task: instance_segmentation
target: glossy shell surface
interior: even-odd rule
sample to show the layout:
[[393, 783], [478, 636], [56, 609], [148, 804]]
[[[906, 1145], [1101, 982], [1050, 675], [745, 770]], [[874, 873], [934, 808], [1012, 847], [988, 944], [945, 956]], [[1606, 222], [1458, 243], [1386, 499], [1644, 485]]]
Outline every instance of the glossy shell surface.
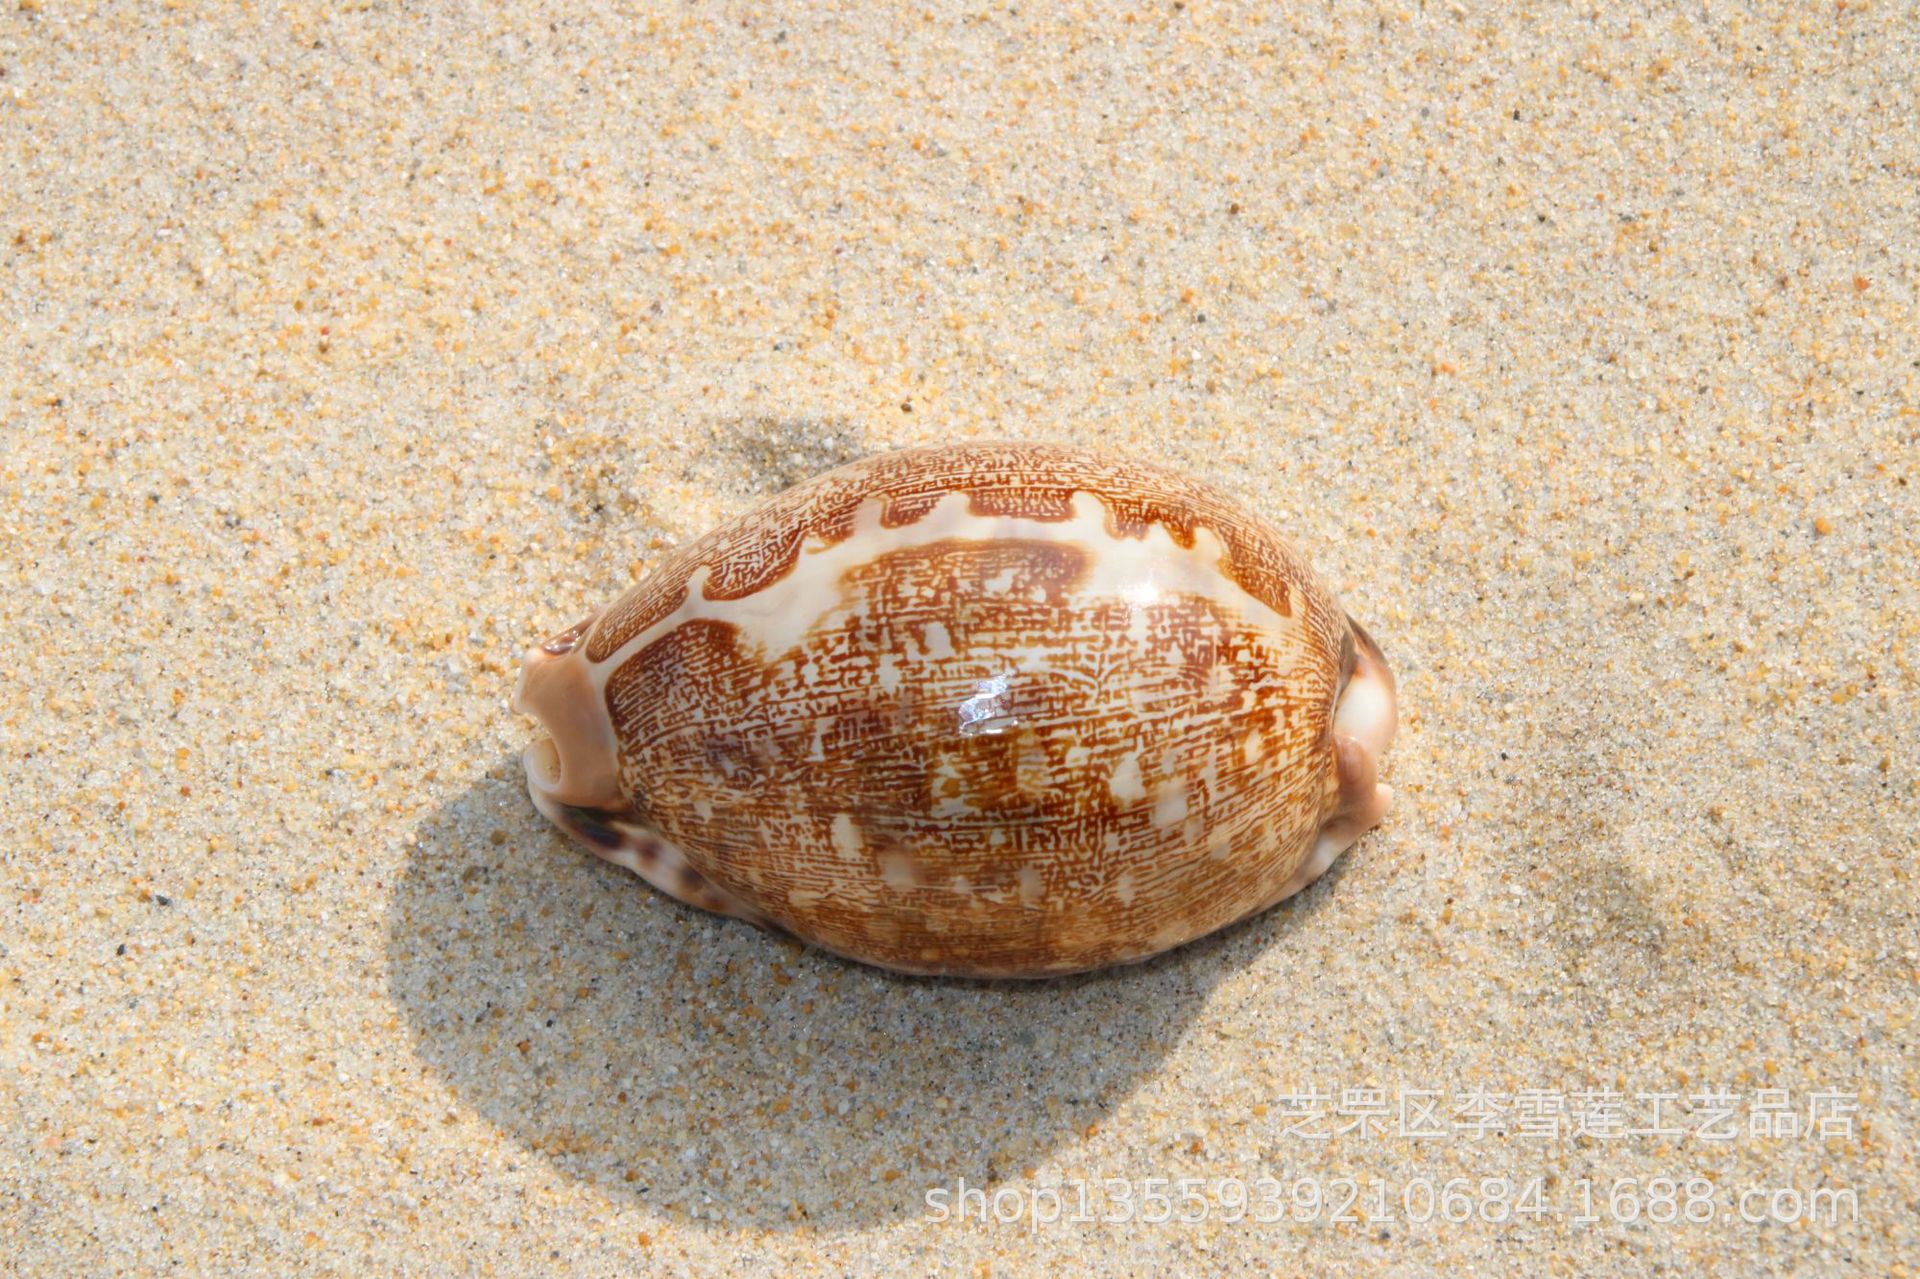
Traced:
[[1243, 505], [1196, 479], [1112, 455], [1049, 445], [989, 444], [914, 449], [872, 457], [801, 483], [680, 550], [612, 605], [529, 652], [516, 703], [540, 718], [551, 736], [528, 750], [529, 787], [541, 810], [594, 850], [687, 901], [774, 927], [846, 956], [905, 972], [1037, 977], [1145, 958], [1266, 908], [1311, 880], [1387, 806], [1373, 763], [1393, 732], [1392, 680], [1379, 653], [1289, 541]]

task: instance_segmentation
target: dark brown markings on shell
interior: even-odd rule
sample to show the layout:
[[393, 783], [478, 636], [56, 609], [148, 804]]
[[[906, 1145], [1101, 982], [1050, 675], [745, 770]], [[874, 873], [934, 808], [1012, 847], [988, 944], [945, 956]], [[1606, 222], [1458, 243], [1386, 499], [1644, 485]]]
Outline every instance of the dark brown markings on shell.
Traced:
[[[600, 662], [681, 606], [692, 573], [703, 563], [710, 569], [703, 593], [710, 599], [738, 599], [754, 593], [789, 573], [803, 544], [812, 537], [833, 544], [850, 535], [858, 508], [868, 498], [882, 501], [882, 526], [900, 528], [926, 516], [948, 492], [966, 492], [973, 512], [1055, 522], [1069, 518], [1075, 490], [1097, 495], [1108, 508], [1110, 534], [1143, 537], [1158, 523], [1182, 546], [1191, 546], [1197, 526], [1210, 527], [1226, 549], [1225, 575], [1282, 616], [1293, 614], [1293, 588], [1310, 593], [1311, 571], [1303, 558], [1275, 529], [1212, 487], [1170, 470], [1113, 455], [1048, 444], [992, 443], [921, 447], [877, 455], [813, 478], [731, 520], [675, 556], [612, 606], [589, 640], [588, 658]], [[1316, 608], [1310, 623], [1330, 646], [1337, 643], [1343, 618]]]
[[1064, 521], [1073, 517], [1072, 499], [1074, 490], [1071, 485], [1052, 485], [1030, 482], [1024, 485], [1012, 482], [1010, 478], [996, 483], [984, 481], [969, 488], [969, 511], [977, 516], [1022, 518], [1039, 522]]
[[630, 843], [626, 834], [608, 822], [603, 813], [593, 809], [570, 805], [562, 806], [563, 826], [581, 840], [602, 851], [619, 849]]
[[[1336, 673], [1330, 651], [1275, 651], [1307, 635], [1273, 636], [1208, 598], [1172, 594], [1145, 608], [1145, 635], [1129, 631], [1137, 605], [1073, 593], [1093, 551], [1064, 542], [951, 539], [881, 555], [845, 574], [845, 597], [787, 653], [768, 656], [729, 623], [693, 619], [649, 643], [611, 676], [606, 701], [622, 746], [621, 780], [648, 819], [715, 884], [811, 942], [904, 969], [988, 972], [1069, 971], [1134, 957], [1219, 926], [1283, 877], [1319, 822], [1325, 777], [1313, 767], [1274, 769], [1272, 759], [1319, 759]], [[890, 654], [899, 662], [897, 683], [881, 669]], [[1256, 729], [1263, 747], [1250, 759], [1247, 742]]]
[[691, 560], [676, 556], [670, 563], [649, 574], [610, 606], [589, 641], [586, 655], [593, 662], [603, 661], [624, 644], [679, 608], [685, 602], [689, 577], [696, 564]]

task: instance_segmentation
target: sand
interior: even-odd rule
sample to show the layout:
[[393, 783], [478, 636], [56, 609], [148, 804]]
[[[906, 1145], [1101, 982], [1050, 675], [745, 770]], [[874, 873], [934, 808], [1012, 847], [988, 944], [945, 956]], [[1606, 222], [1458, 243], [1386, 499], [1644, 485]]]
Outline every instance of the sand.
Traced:
[[[1902, 3], [1624, 10], [1162, 4], [1128, 12], [1046, 6], [107, 6], [16, 0], [0, 24], [0, 1142], [0, 1255], [17, 1274], [1910, 1274], [1920, 1250], [1916, 1123], [1920, 341], [1920, 20]], [[1102, 443], [1213, 479], [1287, 527], [1385, 647], [1408, 713], [1386, 761], [1396, 810], [1296, 904], [1143, 967], [1051, 985], [1006, 987], [895, 979], [681, 908], [562, 840], [527, 803], [516, 760], [534, 727], [507, 707], [520, 648], [595, 607], [715, 521], [821, 466], [901, 444], [1001, 435]], [[936, 1220], [926, 1195], [964, 1181], [1008, 1221]]]

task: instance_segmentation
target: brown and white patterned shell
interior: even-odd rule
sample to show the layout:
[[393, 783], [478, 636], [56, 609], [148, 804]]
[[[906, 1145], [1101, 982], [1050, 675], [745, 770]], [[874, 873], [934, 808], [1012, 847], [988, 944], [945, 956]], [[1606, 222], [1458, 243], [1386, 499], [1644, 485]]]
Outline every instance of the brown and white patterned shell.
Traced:
[[1002, 442], [912, 449], [862, 460], [797, 485], [681, 550], [605, 610], [529, 652], [516, 704], [540, 717], [552, 737], [528, 751], [529, 787], [541, 810], [595, 851], [690, 902], [777, 928], [843, 955], [899, 971], [979, 976], [1043, 976], [1145, 958], [1261, 910], [1305, 885], [1384, 811], [1389, 792], [1374, 782], [1374, 759], [1393, 733], [1393, 688], [1383, 660], [1297, 550], [1269, 524], [1214, 488], [1167, 470], [1095, 451]]

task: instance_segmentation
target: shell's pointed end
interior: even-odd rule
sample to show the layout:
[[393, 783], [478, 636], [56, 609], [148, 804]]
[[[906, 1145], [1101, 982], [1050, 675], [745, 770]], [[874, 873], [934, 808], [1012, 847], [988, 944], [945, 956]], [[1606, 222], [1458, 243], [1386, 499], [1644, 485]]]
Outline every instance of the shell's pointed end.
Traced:
[[538, 719], [549, 735], [533, 742], [522, 755], [530, 796], [536, 808], [556, 827], [602, 859], [632, 871], [664, 893], [699, 908], [770, 927], [762, 913], [708, 881], [674, 845], [637, 815], [619, 783], [617, 741], [602, 694], [602, 683], [582, 646], [597, 614], [527, 650], [512, 703], [514, 710]]
[[770, 928], [774, 926], [759, 910], [710, 882], [674, 844], [643, 822], [628, 808], [610, 809], [558, 801], [541, 780], [552, 763], [553, 743], [544, 740], [529, 748], [525, 755], [530, 791], [535, 806], [555, 827], [606, 862], [627, 869], [663, 893], [691, 906]]
[[617, 780], [617, 751], [612, 727], [599, 695], [599, 684], [580, 644], [594, 619], [590, 618], [527, 650], [512, 703], [514, 710], [538, 719], [549, 736], [533, 743], [523, 754], [529, 789], [537, 806], [551, 817], [555, 807], [619, 808], [626, 804]]

